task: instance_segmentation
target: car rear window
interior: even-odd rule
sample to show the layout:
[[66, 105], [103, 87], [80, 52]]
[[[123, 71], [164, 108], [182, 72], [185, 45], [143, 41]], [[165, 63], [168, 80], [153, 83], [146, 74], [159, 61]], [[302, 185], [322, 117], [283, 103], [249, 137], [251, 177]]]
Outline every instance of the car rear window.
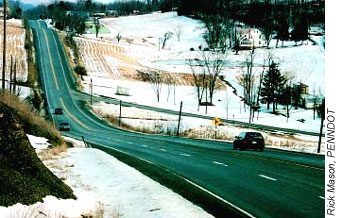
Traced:
[[263, 139], [263, 137], [260, 133], [250, 132], [246, 134], [247, 139], [248, 138], [257, 139]]

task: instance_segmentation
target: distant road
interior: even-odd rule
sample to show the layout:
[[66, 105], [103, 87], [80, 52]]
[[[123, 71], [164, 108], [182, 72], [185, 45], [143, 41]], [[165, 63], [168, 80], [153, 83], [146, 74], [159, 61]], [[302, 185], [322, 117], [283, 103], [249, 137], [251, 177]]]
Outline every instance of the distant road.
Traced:
[[[56, 33], [47, 27], [43, 21], [29, 21], [34, 33], [38, 64], [42, 84], [48, 104], [48, 108], [51, 112], [58, 107], [63, 107], [64, 115], [52, 115], [55, 122], [68, 121], [71, 126], [71, 131], [65, 135], [79, 139], [83, 136], [92, 145], [115, 155], [147, 175], [167, 186], [200, 206], [217, 217], [315, 217], [313, 218], [324, 217], [324, 157], [288, 152], [278, 151], [267, 149], [263, 152], [233, 150], [231, 143], [202, 140], [198, 140], [164, 136], [140, 134], [119, 129], [111, 126], [91, 113], [86, 107], [83, 102], [87, 97], [77, 92], [75, 82], [63, 47]], [[199, 117], [205, 117], [192, 114], [184, 114]], [[164, 109], [152, 108], [154, 110], [159, 111]], [[137, 106], [142, 108], [147, 106]]]
[[[287, 134], [302, 134], [312, 136], [319, 136], [320, 134], [317, 132], [306, 131], [288, 128], [278, 127], [260, 124], [250, 123], [229, 119], [221, 119], [222, 123], [227, 123], [225, 124], [233, 125], [242, 126], [246, 128], [250, 128], [259, 130], [263, 130], [273, 132], [279, 132]], [[135, 107], [141, 109], [147, 110], [164, 113], [172, 115], [178, 115], [179, 111], [172, 110], [168, 109], [155, 107], [151, 106], [143, 105], [131, 102], [122, 102], [122, 105], [125, 106]], [[115, 104], [119, 104], [120, 101], [121, 100], [105, 96], [94, 96], [93, 99], [95, 101], [102, 101], [108, 103]], [[91, 99], [89, 94], [77, 91], [73, 91], [73, 95], [76, 99], [84, 101], [88, 101]], [[185, 112], [182, 112], [182, 116], [199, 118], [213, 120], [214, 118], [213, 116], [209, 116]], [[322, 135], [324, 138], [325, 134]]]

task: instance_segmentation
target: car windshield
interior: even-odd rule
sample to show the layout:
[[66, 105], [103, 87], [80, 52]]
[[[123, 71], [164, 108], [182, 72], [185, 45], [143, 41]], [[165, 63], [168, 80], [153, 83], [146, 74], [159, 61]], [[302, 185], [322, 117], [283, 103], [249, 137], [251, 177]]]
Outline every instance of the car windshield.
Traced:
[[250, 132], [246, 134], [246, 138], [251, 139], [263, 139], [263, 137], [260, 133]]

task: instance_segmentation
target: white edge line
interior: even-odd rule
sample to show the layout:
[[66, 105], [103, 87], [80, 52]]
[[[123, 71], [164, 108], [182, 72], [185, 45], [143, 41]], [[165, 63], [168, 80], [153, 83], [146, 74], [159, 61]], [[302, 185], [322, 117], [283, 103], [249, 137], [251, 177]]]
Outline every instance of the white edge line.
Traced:
[[135, 157], [135, 156], [126, 152], [124, 152], [118, 149], [103, 145], [99, 143], [92, 143], [99, 145], [122, 153], [133, 157], [143, 161], [159, 167], [164, 170], [171, 173], [180, 178], [184, 180], [190, 184], [212, 196], [221, 201], [225, 203], [234, 208], [240, 212], [251, 218], [256, 218], [255, 216], [237, 206], [226, 200], [202, 187], [186, 178], [183, 177], [178, 174], [177, 174], [162, 167], [161, 166], [150, 161], [139, 157]]
[[277, 181], [277, 179], [271, 177], [261, 174], [257, 175], [259, 176], [266, 179], [274, 181]]
[[181, 153], [178, 155], [183, 156], [190, 157], [192, 155], [189, 154]]
[[213, 163], [219, 165], [227, 166], [229, 165], [216, 161], [212, 161]]

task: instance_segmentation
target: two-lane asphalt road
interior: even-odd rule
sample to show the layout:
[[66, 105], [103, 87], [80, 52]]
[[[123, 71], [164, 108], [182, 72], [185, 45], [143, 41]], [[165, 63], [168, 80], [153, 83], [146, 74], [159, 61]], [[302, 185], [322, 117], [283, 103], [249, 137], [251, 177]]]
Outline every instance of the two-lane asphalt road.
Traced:
[[[160, 167], [184, 179], [225, 204], [230, 205], [245, 216], [260, 217], [324, 217], [324, 157], [319, 156], [271, 150], [267, 149], [263, 152], [233, 150], [230, 143], [203, 140], [186, 139], [174, 137], [148, 135], [129, 132], [109, 126], [106, 122], [99, 119], [86, 109], [82, 102], [75, 100], [72, 94], [75, 90], [75, 83], [62, 45], [56, 33], [47, 27], [43, 21], [29, 21], [34, 32], [37, 57], [42, 83], [48, 103], [48, 108], [52, 113], [55, 108], [60, 107], [64, 109], [64, 115], [52, 115], [57, 124], [63, 120], [69, 122], [71, 126], [71, 131], [64, 134], [80, 139], [83, 135], [87, 141], [107, 149], [114, 149]], [[232, 214], [217, 214], [221, 217], [232, 217]], [[208, 208], [205, 204], [201, 206]]]

